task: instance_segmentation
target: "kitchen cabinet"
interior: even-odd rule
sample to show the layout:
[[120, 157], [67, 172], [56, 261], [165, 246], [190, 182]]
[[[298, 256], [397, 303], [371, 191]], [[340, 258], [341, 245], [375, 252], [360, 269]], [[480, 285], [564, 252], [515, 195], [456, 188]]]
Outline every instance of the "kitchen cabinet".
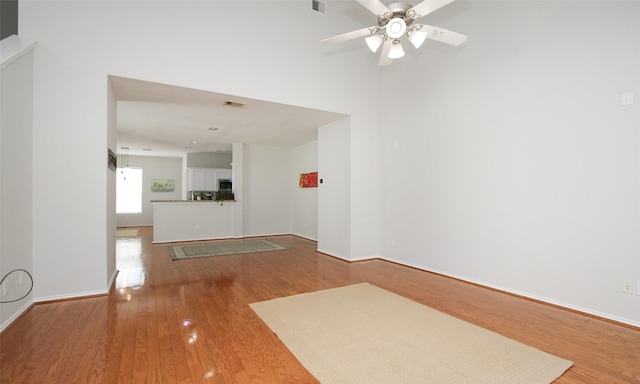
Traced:
[[188, 191], [214, 191], [218, 190], [218, 179], [231, 179], [232, 172], [228, 169], [206, 168], [189, 168], [188, 173]]
[[189, 169], [189, 186], [188, 190], [193, 191], [199, 191], [204, 190], [204, 169]]
[[226, 170], [222, 169], [217, 171], [217, 178], [220, 179], [224, 179], [231, 180], [232, 178], [232, 171], [230, 170]]
[[204, 173], [204, 183], [205, 191], [214, 191], [218, 189], [218, 182], [217, 184], [218, 177], [217, 175], [218, 171], [216, 170], [206, 170]]
[[199, 168], [189, 168], [189, 174], [188, 191], [213, 191], [217, 190], [217, 172], [215, 169]]

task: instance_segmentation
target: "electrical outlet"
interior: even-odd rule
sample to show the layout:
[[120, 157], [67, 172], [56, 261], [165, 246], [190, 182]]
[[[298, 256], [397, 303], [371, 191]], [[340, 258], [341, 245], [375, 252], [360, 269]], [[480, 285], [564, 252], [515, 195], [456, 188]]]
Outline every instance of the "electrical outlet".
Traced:
[[632, 284], [631, 281], [626, 281], [625, 279], [622, 283], [622, 290], [625, 294], [626, 293], [632, 294], [633, 292]]
[[196, 224], [195, 227], [196, 230], [199, 230], [200, 228], [200, 224]]
[[640, 281], [638, 281], [637, 284], [636, 295], [640, 295]]
[[8, 295], [8, 283], [6, 282], [4, 282], [2, 286], [2, 297], [4, 297]]
[[19, 271], [19, 284], [20, 286], [23, 285], [24, 278], [23, 277], [24, 273], [23, 271]]
[[626, 92], [621, 94], [621, 106], [623, 106], [632, 105], [634, 100], [633, 101], [634, 97], [633, 92]]

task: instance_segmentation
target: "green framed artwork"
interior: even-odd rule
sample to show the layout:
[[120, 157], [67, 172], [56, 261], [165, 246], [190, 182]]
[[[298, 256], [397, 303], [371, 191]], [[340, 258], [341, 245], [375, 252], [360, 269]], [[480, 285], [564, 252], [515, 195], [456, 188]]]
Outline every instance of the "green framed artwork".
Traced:
[[174, 179], [152, 179], [151, 182], [151, 188], [152, 192], [173, 192], [174, 190]]

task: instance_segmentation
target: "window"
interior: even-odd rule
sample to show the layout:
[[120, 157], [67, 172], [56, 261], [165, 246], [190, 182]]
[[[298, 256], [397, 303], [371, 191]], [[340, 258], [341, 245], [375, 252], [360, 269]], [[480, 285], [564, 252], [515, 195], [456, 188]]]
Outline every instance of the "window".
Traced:
[[118, 168], [117, 171], [116, 194], [116, 213], [120, 214], [131, 213], [142, 213], [142, 169], [130, 168]]

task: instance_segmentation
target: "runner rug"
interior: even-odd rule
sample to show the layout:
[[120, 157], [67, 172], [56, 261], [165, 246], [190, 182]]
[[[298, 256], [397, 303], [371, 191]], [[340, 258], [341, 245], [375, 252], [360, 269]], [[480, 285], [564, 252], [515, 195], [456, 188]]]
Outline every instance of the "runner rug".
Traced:
[[136, 229], [117, 229], [116, 232], [116, 237], [133, 237], [137, 236], [138, 232], [138, 230]]
[[271, 241], [263, 239], [249, 239], [247, 240], [217, 241], [214, 242], [188, 245], [170, 246], [169, 251], [173, 260], [197, 258], [237, 254], [271, 251], [289, 249], [286, 247]]
[[572, 366], [572, 362], [557, 357], [443, 313], [370, 284], [365, 283], [308, 293], [250, 304], [252, 308], [314, 377], [324, 384], [335, 383], [408, 383], [433, 384], [461, 383], [512, 384], [516, 383], [547, 384], [552, 382]]

